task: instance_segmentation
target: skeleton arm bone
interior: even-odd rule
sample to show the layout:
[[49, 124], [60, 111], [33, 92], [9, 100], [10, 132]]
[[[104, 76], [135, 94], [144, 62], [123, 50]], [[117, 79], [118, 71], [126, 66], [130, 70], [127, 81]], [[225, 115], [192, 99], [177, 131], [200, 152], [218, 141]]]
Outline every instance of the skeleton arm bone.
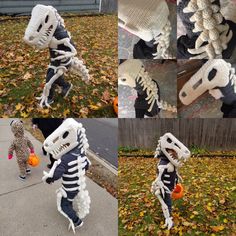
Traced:
[[[52, 42], [50, 46], [53, 48], [54, 48], [53, 51], [58, 52], [56, 53], [63, 54], [59, 56], [54, 58], [51, 58], [52, 61], [61, 60], [63, 59], [72, 57], [76, 55], [77, 53], [76, 49], [75, 48], [71, 42], [70, 43], [70, 38], [66, 38], [59, 40], [58, 41], [55, 37], [54, 39], [53, 37]], [[67, 47], [70, 48], [70, 51], [66, 51], [60, 50], [55, 49], [58, 45], [59, 45], [62, 44]]]
[[54, 174], [55, 170], [57, 167], [61, 162], [60, 158], [58, 161], [55, 161], [52, 167], [49, 172], [43, 171], [44, 177], [43, 175], [42, 180], [45, 184], [46, 183], [46, 179], [48, 178], [52, 178]]
[[181, 176], [178, 171], [177, 169], [176, 172], [176, 173], [179, 181], [182, 182], [183, 182], [183, 180]]
[[63, 75], [64, 71], [63, 69], [58, 69], [60, 70], [57, 70], [56, 74], [45, 84], [42, 96], [41, 97], [37, 97], [36, 99], [41, 100], [40, 105], [41, 108], [42, 106], [43, 108], [44, 102], [47, 107], [51, 107], [50, 106], [48, 103], [48, 98], [50, 90], [52, 85], [59, 77]]

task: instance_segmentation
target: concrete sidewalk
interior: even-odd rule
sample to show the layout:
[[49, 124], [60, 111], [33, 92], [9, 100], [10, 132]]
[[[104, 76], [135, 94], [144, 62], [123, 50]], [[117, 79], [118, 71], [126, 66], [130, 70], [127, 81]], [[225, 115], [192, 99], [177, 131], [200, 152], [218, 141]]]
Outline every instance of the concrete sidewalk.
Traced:
[[[30, 139], [34, 145], [36, 154], [41, 157], [41, 163], [39, 167], [31, 168], [32, 173], [24, 183], [18, 179], [19, 173], [15, 155], [12, 160], [8, 160], [7, 155], [8, 148], [13, 137], [10, 128], [10, 119], [0, 119], [0, 165], [1, 169], [0, 174], [0, 236], [19, 236], [23, 235], [32, 236], [30, 235], [39, 236], [56, 236], [73, 235], [73, 231], [67, 232], [68, 220], [61, 215], [57, 210], [56, 205], [56, 196], [55, 191], [60, 185], [60, 180], [51, 185], [48, 185], [41, 182], [42, 174], [43, 170], [49, 171], [46, 166], [48, 162], [48, 158], [43, 155], [41, 148], [42, 144], [37, 140], [28, 132], [25, 133]], [[91, 205], [90, 214], [84, 220], [84, 226], [76, 231], [76, 235], [89, 235], [114, 236], [118, 235], [117, 217], [118, 208], [118, 204], [117, 200], [87, 177], [87, 188], [90, 194], [91, 200]]]

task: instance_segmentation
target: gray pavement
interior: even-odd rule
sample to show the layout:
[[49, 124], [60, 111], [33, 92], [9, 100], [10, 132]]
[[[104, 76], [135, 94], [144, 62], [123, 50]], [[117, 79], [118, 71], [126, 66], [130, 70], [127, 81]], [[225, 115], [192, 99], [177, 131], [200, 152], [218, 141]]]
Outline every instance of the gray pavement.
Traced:
[[[10, 130], [10, 119], [0, 119], [0, 165], [1, 169], [0, 174], [0, 236], [23, 236], [27, 235], [42, 236], [56, 236], [73, 235], [73, 231], [67, 232], [68, 222], [57, 210], [56, 205], [56, 196], [55, 191], [60, 185], [60, 180], [51, 185], [43, 184], [41, 181], [43, 169], [47, 171], [46, 166], [48, 162], [47, 157], [43, 156], [41, 149], [41, 143], [26, 131], [26, 134], [34, 144], [36, 154], [41, 157], [41, 165], [32, 169], [32, 173], [24, 183], [18, 179], [18, 168], [15, 157], [11, 160], [7, 160], [7, 151], [13, 136]], [[76, 231], [76, 235], [83, 235], [114, 236], [118, 235], [117, 218], [118, 205], [117, 200], [87, 177], [87, 188], [90, 193], [91, 201], [91, 205], [90, 214], [84, 220], [84, 226], [80, 229]]]
[[118, 168], [118, 156], [117, 151], [118, 153], [117, 147], [118, 143], [117, 139], [118, 133], [118, 120], [114, 118], [94, 118], [92, 119], [75, 119], [80, 122], [81, 122], [86, 129], [86, 134], [89, 141], [90, 149], [100, 157], [102, 158], [116, 168]]

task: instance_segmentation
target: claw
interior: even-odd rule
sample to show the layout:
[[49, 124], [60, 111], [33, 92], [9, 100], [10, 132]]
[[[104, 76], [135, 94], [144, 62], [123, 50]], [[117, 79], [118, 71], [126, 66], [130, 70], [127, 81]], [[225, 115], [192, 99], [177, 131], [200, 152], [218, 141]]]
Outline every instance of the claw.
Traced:
[[172, 217], [168, 217], [170, 218], [166, 218], [165, 221], [164, 227], [168, 227], [167, 228], [169, 231], [173, 226], [174, 224], [172, 220]]

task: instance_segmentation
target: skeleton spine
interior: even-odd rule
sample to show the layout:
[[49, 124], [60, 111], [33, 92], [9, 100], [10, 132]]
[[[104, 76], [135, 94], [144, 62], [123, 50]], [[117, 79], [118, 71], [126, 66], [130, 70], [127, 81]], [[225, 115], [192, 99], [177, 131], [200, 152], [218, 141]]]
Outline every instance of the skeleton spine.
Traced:
[[[191, 22], [194, 22], [194, 27], [193, 32], [196, 33], [201, 32], [197, 39], [195, 43], [195, 49], [189, 49], [188, 51], [192, 54], [199, 54], [203, 53], [207, 58], [211, 59], [218, 58], [222, 58], [222, 54], [223, 50], [227, 49], [227, 43], [231, 40], [232, 36], [232, 31], [229, 32], [229, 26], [227, 23], [223, 24], [223, 17], [220, 12], [220, 8], [218, 5], [214, 4], [215, 0], [190, 0], [186, 8], [182, 9], [184, 13], [193, 13], [193, 15], [190, 19]], [[206, 41], [207, 45], [202, 46]]]
[[146, 91], [147, 95], [146, 101], [147, 99], [149, 106], [148, 112], [149, 111], [150, 113], [156, 101], [158, 107], [164, 110], [169, 111], [174, 113], [177, 112], [177, 108], [174, 106], [170, 105], [166, 102], [161, 100], [160, 102], [159, 99], [159, 93], [157, 84], [150, 78], [148, 74], [143, 67], [142, 67], [137, 78], [136, 77], [136, 82], [141, 85], [144, 91]]

